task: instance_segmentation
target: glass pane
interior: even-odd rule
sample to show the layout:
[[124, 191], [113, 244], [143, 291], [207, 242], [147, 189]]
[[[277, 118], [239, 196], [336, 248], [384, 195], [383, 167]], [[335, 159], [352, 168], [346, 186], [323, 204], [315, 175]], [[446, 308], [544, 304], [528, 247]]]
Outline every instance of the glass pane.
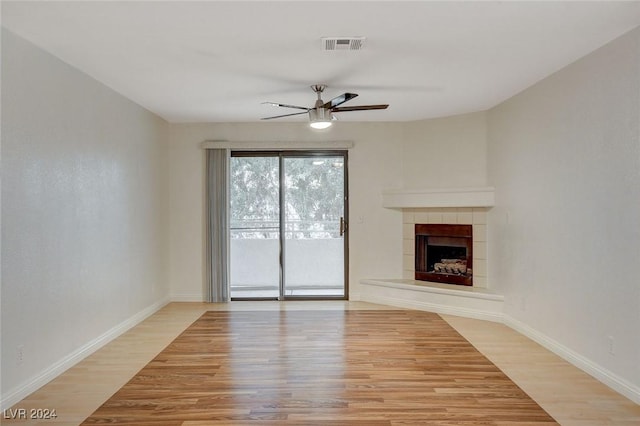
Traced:
[[279, 218], [280, 213], [279, 202], [279, 157], [232, 157], [230, 168], [230, 294], [232, 298], [279, 298], [280, 267], [279, 262], [280, 245]]
[[340, 156], [322, 157], [284, 158], [285, 260], [284, 296], [344, 296], [344, 240], [340, 233], [340, 220], [344, 215], [344, 157]]

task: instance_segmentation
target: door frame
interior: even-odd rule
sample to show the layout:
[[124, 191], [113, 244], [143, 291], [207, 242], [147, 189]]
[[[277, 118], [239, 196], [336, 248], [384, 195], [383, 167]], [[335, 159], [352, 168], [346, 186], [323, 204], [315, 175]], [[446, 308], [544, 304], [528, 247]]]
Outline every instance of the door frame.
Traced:
[[[290, 150], [235, 150], [231, 149], [230, 157], [279, 157], [279, 202], [280, 206], [279, 225], [279, 266], [280, 270], [279, 279], [279, 295], [276, 300], [349, 300], [349, 217], [348, 150], [328, 150], [312, 149]], [[343, 296], [288, 296], [284, 295], [285, 285], [285, 234], [284, 230], [285, 218], [284, 199], [285, 195], [284, 186], [284, 158], [295, 158], [334, 157], [341, 155], [344, 159], [343, 187], [344, 195], [343, 211], [345, 226], [343, 237]], [[233, 297], [231, 301], [248, 300], [275, 300], [275, 298], [241, 298]]]

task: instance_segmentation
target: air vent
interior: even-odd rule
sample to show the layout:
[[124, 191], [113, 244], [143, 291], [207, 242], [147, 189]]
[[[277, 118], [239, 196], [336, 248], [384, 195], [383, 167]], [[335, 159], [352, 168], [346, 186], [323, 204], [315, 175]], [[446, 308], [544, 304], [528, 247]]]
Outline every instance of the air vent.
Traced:
[[365, 37], [325, 37], [321, 39], [322, 41], [322, 46], [323, 50], [327, 51], [346, 50], [361, 50], [364, 44]]

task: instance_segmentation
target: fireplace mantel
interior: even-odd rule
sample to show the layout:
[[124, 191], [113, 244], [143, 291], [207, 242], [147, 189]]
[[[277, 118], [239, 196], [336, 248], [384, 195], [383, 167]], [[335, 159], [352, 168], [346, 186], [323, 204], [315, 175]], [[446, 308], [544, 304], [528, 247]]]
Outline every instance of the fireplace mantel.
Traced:
[[382, 201], [383, 207], [395, 209], [410, 208], [442, 208], [465, 207], [491, 207], [495, 204], [493, 187], [457, 187], [455, 188], [438, 188], [416, 189], [396, 189], [383, 191], [382, 196]]

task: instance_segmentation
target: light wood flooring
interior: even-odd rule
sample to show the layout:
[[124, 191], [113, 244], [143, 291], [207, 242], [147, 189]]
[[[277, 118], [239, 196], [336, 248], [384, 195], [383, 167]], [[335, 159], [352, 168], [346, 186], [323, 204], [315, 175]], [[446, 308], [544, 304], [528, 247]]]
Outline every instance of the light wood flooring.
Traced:
[[[31, 421], [16, 421], [15, 424], [48, 424], [77, 425], [87, 418], [205, 311], [214, 310], [304, 310], [398, 309], [383, 306], [357, 302], [234, 302], [227, 304], [171, 303], [142, 323], [113, 341], [13, 407], [18, 408], [44, 408], [55, 409], [58, 416], [55, 420]], [[640, 425], [640, 407], [518, 333], [501, 324], [450, 316], [441, 316], [506, 374], [562, 425]], [[5, 419], [2, 424], [13, 424]]]
[[132, 424], [153, 423], [166, 426], [241, 425], [257, 421], [267, 425], [378, 426], [439, 425], [558, 425], [545, 411], [437, 314], [413, 310], [353, 310], [283, 311], [207, 312], [174, 341], [101, 407], [84, 424]]

